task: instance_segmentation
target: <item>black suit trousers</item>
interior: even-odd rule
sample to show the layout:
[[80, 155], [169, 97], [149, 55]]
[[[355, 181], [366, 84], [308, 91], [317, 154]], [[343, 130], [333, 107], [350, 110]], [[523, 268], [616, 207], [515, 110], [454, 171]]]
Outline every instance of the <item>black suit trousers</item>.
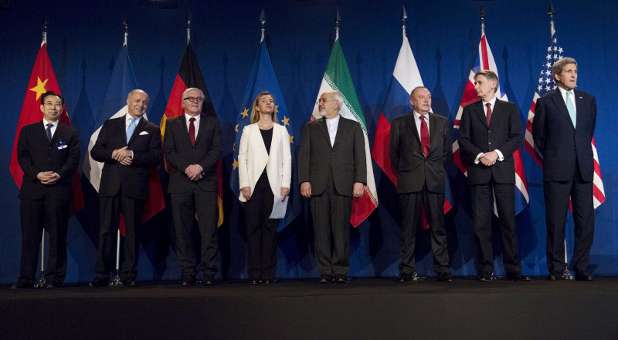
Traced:
[[352, 197], [338, 194], [335, 189], [334, 183], [331, 179], [325, 191], [320, 195], [311, 197], [310, 202], [314, 231], [315, 252], [319, 271], [321, 275], [328, 276], [343, 276], [348, 274], [349, 266], [349, 250], [350, 226], [349, 221], [352, 203]]
[[479, 261], [480, 269], [483, 274], [493, 273], [492, 217], [494, 209], [493, 204], [494, 198], [498, 213], [503, 251], [503, 261], [506, 273], [510, 275], [520, 275], [521, 269], [518, 251], [514, 206], [514, 193], [513, 184], [502, 184], [491, 181], [489, 184], [470, 185], [470, 190], [472, 201], [474, 232], [480, 247], [480, 257]]
[[[198, 271], [202, 271], [205, 279], [212, 280], [217, 272], [218, 241], [217, 236], [217, 194], [213, 191], [202, 191], [195, 185], [193, 191], [186, 193], [171, 193], [171, 206], [173, 215], [176, 237], [176, 252], [181, 269], [182, 281], [194, 281]], [[198, 269], [198, 261], [196, 257], [195, 243], [193, 238], [196, 221], [200, 235], [201, 263]]]
[[121, 249], [120, 276], [121, 280], [135, 280], [137, 273], [138, 247], [137, 234], [141, 223], [144, 205], [144, 200], [135, 199], [119, 194], [114, 196], [99, 196], [100, 218], [99, 246], [97, 252], [96, 275], [97, 279], [105, 280], [109, 278], [109, 273], [115, 269], [117, 228], [119, 225], [119, 219], [121, 213], [123, 215], [126, 233], [121, 241]]
[[22, 238], [21, 245], [21, 263], [18, 281], [29, 285], [33, 282], [37, 264], [43, 228], [47, 229], [49, 236], [49, 250], [48, 261], [45, 272], [46, 282], [58, 285], [63, 285], [66, 272], [66, 259], [67, 255], [66, 244], [67, 227], [69, 215], [70, 200], [58, 197], [51, 192], [47, 192], [41, 199], [20, 199], [21, 229]]
[[449, 259], [447, 244], [447, 235], [444, 223], [443, 205], [444, 201], [444, 194], [428, 192], [426, 189], [418, 192], [399, 194], [399, 198], [401, 218], [401, 260], [399, 268], [401, 274], [410, 274], [416, 271], [415, 260], [416, 233], [421, 220], [421, 215], [424, 208], [431, 227], [431, 245], [434, 262], [434, 269], [436, 273], [448, 273]]
[[565, 267], [564, 231], [568, 206], [569, 197], [571, 198], [575, 231], [575, 243], [572, 261], [573, 267], [577, 274], [588, 275], [589, 254], [593, 242], [595, 217], [592, 198], [593, 194], [592, 182], [582, 181], [580, 173], [576, 170], [572, 179], [568, 181], [544, 181], [544, 193], [546, 209], [547, 243], [547, 253], [548, 269], [550, 273], [560, 275]]
[[276, 266], [277, 234], [277, 229], [276, 220], [270, 219], [269, 217], [272, 210], [274, 197], [267, 177], [265, 171], [258, 181], [255, 187], [251, 197], [245, 204], [245, 216], [247, 239], [248, 261], [248, 277], [252, 280], [273, 280]]

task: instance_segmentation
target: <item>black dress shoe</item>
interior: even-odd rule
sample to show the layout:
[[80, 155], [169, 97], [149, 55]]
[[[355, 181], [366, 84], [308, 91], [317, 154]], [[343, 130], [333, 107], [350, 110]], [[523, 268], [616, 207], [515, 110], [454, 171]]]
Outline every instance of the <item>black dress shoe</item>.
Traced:
[[424, 277], [420, 276], [417, 272], [413, 272], [411, 273], [405, 273], [400, 275], [399, 280], [402, 283], [410, 281], [423, 281], [424, 279]]
[[18, 289], [33, 289], [35, 284], [26, 282], [21, 281], [19, 281], [9, 287], [13, 290]]
[[565, 280], [567, 281], [572, 280], [572, 277], [570, 275], [563, 273], [558, 274], [556, 273], [552, 273], [548, 276], [548, 280], [553, 281]]
[[575, 280], [580, 281], [593, 281], [593, 279], [592, 275], [588, 274], [576, 274], [575, 276]]
[[265, 285], [269, 285], [275, 282], [275, 280], [273, 279], [266, 279], [261, 282]]
[[109, 286], [110, 283], [108, 279], [95, 278], [95, 279], [88, 284], [90, 285], [88, 286], [97, 288], [100, 287], [105, 287]]
[[441, 272], [443, 273], [438, 273], [437, 280], [437, 281], [442, 282], [453, 282], [453, 280], [451, 274], [447, 272]]
[[213, 286], [215, 282], [214, 279], [215, 278], [207, 277], [200, 283], [204, 286]]
[[342, 275], [338, 276], [337, 277], [335, 280], [336, 283], [340, 284], [344, 284], [348, 282], [347, 277], [348, 276]]
[[248, 282], [249, 285], [258, 285], [259, 283], [259, 281], [254, 279], [250, 280]]
[[531, 281], [531, 278], [528, 276], [523, 275], [519, 274], [507, 274], [506, 277], [507, 280], [516, 281], [522, 281], [526, 282]]
[[496, 278], [494, 274], [492, 273], [484, 273], [479, 276], [479, 281], [484, 282], [490, 282], [496, 280]]
[[124, 282], [123, 280], [123, 285], [126, 287], [136, 287], [137, 285], [135, 280], [125, 280]]
[[195, 281], [193, 280], [184, 280], [181, 282], [181, 286], [184, 287], [190, 287], [195, 286]]
[[331, 276], [325, 275], [321, 275], [320, 277], [320, 281], [318, 281], [322, 284], [326, 284], [332, 282], [333, 282], [333, 278]]

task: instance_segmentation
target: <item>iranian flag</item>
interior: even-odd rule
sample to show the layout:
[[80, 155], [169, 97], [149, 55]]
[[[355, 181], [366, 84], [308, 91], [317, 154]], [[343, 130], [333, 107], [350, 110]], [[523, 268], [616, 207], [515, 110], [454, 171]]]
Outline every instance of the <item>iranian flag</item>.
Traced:
[[[342, 117], [356, 121], [361, 125], [364, 134], [367, 174], [367, 184], [363, 196], [353, 200], [350, 222], [353, 227], [357, 227], [378, 207], [378, 198], [372, 164], [371, 154], [369, 146], [367, 128], [365, 116], [361, 109], [354, 85], [351, 77], [343, 51], [337, 34], [331, 53], [326, 70], [323, 77], [317, 97], [319, 99], [320, 95], [325, 92], [337, 91], [341, 93], [344, 103], [340, 113]], [[312, 114], [312, 119], [317, 119], [321, 117], [319, 113], [318, 101], [317, 98]]]

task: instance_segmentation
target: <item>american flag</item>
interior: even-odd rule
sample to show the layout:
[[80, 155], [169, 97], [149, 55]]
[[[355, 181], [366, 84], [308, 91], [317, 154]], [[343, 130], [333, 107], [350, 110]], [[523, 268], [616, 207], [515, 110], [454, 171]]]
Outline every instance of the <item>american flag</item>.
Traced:
[[[554, 21], [550, 20], [550, 31], [551, 37], [549, 45], [546, 50], [545, 57], [539, 73], [538, 82], [528, 114], [527, 123], [524, 140], [524, 144], [525, 148], [539, 167], [542, 167], [542, 156], [535, 147], [532, 132], [532, 125], [534, 118], [537, 99], [558, 88], [551, 74], [551, 67], [554, 63], [562, 58], [564, 50], [558, 43], [557, 34], [555, 28]], [[595, 210], [606, 201], [599, 159], [594, 136], [591, 143], [592, 147], [594, 164], [593, 191], [593, 202]]]

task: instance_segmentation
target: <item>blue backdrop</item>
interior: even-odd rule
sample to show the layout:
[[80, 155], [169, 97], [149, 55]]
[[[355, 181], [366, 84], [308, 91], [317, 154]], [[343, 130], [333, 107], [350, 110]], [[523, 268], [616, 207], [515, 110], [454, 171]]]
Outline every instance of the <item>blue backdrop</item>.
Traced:
[[[87, 122], [102, 104], [111, 69], [122, 42], [122, 19], [129, 19], [129, 49], [139, 86], [151, 94], [149, 119], [159, 122], [185, 46], [185, 15], [189, 11], [193, 19], [192, 40], [210, 92], [224, 128], [225, 168], [229, 173], [234, 133], [233, 129], [259, 41], [258, 16], [261, 8], [266, 9], [269, 50], [289, 110], [295, 117], [309, 117], [327, 61], [334, 33], [334, 16], [338, 4], [343, 20], [341, 40], [363, 109], [367, 117], [371, 141], [401, 42], [400, 14], [402, 1], [212, 1], [176, 1], [177, 8], [152, 7], [142, 0], [77, 2], [70, 4], [14, 0], [10, 9], [0, 9], [0, 113], [4, 123], [0, 127], [0, 159], [5, 175], [0, 177], [0, 204], [3, 220], [0, 226], [0, 283], [11, 283], [18, 273], [20, 240], [18, 192], [8, 172], [10, 152], [22, 100], [41, 37], [41, 22], [45, 16], [49, 22], [49, 52], [72, 119]], [[596, 135], [607, 200], [597, 211], [596, 231], [590, 263], [595, 275], [618, 275], [618, 242], [616, 198], [618, 158], [615, 153], [618, 108], [616, 85], [618, 81], [618, 3], [613, 1], [585, 1], [566, 0], [553, 2], [557, 10], [556, 23], [561, 46], [579, 61], [579, 86], [597, 96], [598, 116]], [[478, 1], [435, 1], [405, 1], [409, 13], [408, 35], [425, 84], [433, 91], [434, 110], [450, 117], [457, 108], [480, 38]], [[486, 1], [487, 24], [486, 30], [508, 97], [521, 109], [523, 120], [529, 107], [549, 37], [545, 1]], [[384, 184], [380, 190], [380, 208], [352, 234], [351, 276], [397, 276], [399, 241], [395, 198]], [[524, 151], [530, 196], [530, 207], [517, 217], [524, 272], [533, 275], [545, 275], [545, 231], [541, 174]], [[142, 228], [139, 280], [177, 279], [179, 275], [173, 245], [173, 230], [167, 210]], [[278, 276], [288, 278], [316, 276], [312, 247], [312, 231], [307, 211], [279, 234]], [[67, 282], [89, 281], [93, 276], [97, 233], [96, 213], [83, 213], [71, 219], [68, 240], [69, 253]], [[226, 186], [226, 223], [220, 228], [222, 273], [225, 278], [245, 277], [244, 225], [236, 199]], [[476, 247], [471, 232], [470, 215], [457, 201], [455, 212], [447, 219], [453, 271], [458, 275], [474, 275]], [[419, 247], [419, 271], [430, 274], [431, 258], [426, 240]], [[378, 184], [382, 184], [380, 169], [374, 166]], [[89, 135], [91, 126], [82, 126], [82, 136]], [[297, 135], [303, 122], [292, 122]], [[97, 201], [90, 197], [90, 208]], [[571, 218], [567, 229], [573, 231]]]

